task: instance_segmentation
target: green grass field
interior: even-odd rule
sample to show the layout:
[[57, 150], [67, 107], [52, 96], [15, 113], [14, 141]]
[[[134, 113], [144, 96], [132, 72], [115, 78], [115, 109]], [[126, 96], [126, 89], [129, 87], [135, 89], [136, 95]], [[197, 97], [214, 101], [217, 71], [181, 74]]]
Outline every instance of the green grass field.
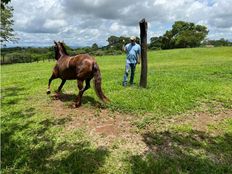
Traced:
[[[122, 87], [125, 62], [125, 55], [119, 56], [105, 56], [96, 58], [101, 70], [103, 91], [112, 102], [106, 105], [100, 103], [92, 87], [84, 94], [83, 105], [79, 108], [71, 107], [78, 91], [76, 81], [69, 81], [64, 85], [63, 92], [58, 100], [46, 95], [47, 84], [55, 62], [44, 62], [1, 66], [1, 173], [108, 173], [187, 173], [232, 173], [232, 47], [222, 47], [220, 48], [203, 48], [156, 51], [148, 53], [148, 86], [146, 90], [138, 86], [140, 75], [140, 65], [137, 66], [134, 86]], [[61, 80], [54, 80], [51, 87], [53, 96]]]

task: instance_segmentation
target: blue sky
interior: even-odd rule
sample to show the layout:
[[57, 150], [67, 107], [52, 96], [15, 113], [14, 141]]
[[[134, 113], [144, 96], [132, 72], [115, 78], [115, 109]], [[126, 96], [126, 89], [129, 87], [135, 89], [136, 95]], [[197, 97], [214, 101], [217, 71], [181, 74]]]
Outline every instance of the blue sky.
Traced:
[[32, 1], [16, 0], [12, 0], [10, 5], [14, 7], [14, 29], [17, 36], [20, 39], [17, 44], [8, 43], [7, 46], [51, 46], [54, 40], [62, 40], [70, 46], [90, 46], [94, 43], [101, 45], [107, 45], [107, 38], [112, 35], [121, 36], [128, 36], [132, 35], [139, 36], [139, 29], [138, 22], [144, 17], [148, 22], [148, 38], [163, 35], [165, 31], [171, 29], [172, 24], [178, 20], [188, 21], [207, 26], [209, 30], [208, 39], [218, 39], [223, 38], [232, 40], [232, 0], [142, 0], [55, 0], [36, 0]]

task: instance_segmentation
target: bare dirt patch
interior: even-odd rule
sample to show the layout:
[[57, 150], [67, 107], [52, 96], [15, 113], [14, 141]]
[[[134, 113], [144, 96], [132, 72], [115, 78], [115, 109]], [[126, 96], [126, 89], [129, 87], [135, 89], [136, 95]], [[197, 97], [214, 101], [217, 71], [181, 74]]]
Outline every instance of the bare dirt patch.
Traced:
[[[232, 119], [232, 110], [230, 109], [222, 108], [218, 106], [218, 108], [213, 108], [216, 110], [208, 110], [205, 108], [200, 111], [193, 111], [179, 115], [173, 116], [172, 117], [160, 120], [155, 124], [150, 126], [144, 131], [143, 136], [143, 140], [146, 144], [148, 149], [145, 153], [148, 152], [152, 154], [156, 157], [158, 153], [165, 154], [169, 156], [179, 156], [179, 152], [183, 154], [190, 151], [197, 154], [201, 153], [205, 153], [212, 161], [221, 161], [221, 158], [218, 158], [218, 154], [213, 149], [206, 149], [209, 147], [217, 147], [216, 149], [220, 147], [216, 140], [220, 139], [227, 147], [227, 140], [225, 130], [222, 124], [226, 119]], [[227, 155], [225, 152], [225, 156]]]
[[[201, 108], [197, 111], [191, 111], [178, 115], [172, 116], [168, 118], [165, 118], [159, 121], [153, 126], [148, 128], [149, 130], [162, 131], [166, 131], [174, 127], [179, 126], [188, 126], [193, 130], [205, 132], [209, 132], [209, 126], [216, 125], [220, 124], [222, 122], [226, 119], [232, 118], [232, 109], [226, 109], [219, 105], [218, 105], [213, 108], [214, 109], [210, 108], [210, 109], [204, 106], [204, 108]], [[217, 134], [221, 134], [220, 130], [211, 130], [212, 133]]]
[[[119, 149], [128, 150], [135, 153], [140, 154], [145, 153], [151, 150], [155, 152], [158, 146], [150, 146], [147, 140], [144, 135], [152, 131], [158, 132], [162, 134], [163, 132], [171, 130], [173, 126], [184, 125], [191, 125], [192, 130], [196, 131], [207, 132], [208, 130], [208, 126], [213, 124], [217, 124], [224, 120], [228, 118], [232, 118], [232, 110], [228, 109], [222, 109], [217, 112], [211, 113], [208, 111], [194, 111], [183, 114], [169, 118], [162, 119], [143, 130], [139, 130], [136, 126], [133, 125], [135, 119], [141, 119], [134, 115], [127, 114], [118, 112], [114, 112], [96, 105], [83, 104], [81, 107], [77, 108], [71, 106], [60, 100], [52, 100], [49, 107], [54, 116], [58, 118], [65, 118], [69, 117], [69, 121], [65, 123], [63, 133], [68, 133], [74, 131], [78, 129], [84, 129], [86, 133], [90, 136], [92, 141], [98, 146], [105, 146], [115, 149]], [[167, 141], [168, 142], [166, 146], [169, 147], [171, 143]]]
[[86, 132], [96, 144], [98, 146], [109, 146], [115, 148], [120, 148], [122, 145], [124, 149], [127, 149], [133, 151], [142, 152], [146, 149], [146, 145], [143, 141], [143, 137], [138, 133], [138, 128], [133, 125], [133, 121], [137, 117], [134, 115], [125, 114], [123, 113], [110, 111], [110, 110], [95, 106], [83, 105], [81, 107], [77, 108], [70, 106], [65, 105], [61, 100], [52, 100], [50, 104], [50, 108], [52, 113], [53, 113], [54, 117], [61, 118], [70, 117], [70, 121], [65, 123], [64, 134], [79, 129], [84, 129]]

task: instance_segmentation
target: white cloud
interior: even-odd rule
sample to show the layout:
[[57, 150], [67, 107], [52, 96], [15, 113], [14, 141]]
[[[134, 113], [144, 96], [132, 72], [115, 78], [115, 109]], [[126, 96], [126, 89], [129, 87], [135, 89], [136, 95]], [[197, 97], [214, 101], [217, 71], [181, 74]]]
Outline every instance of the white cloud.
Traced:
[[62, 19], [62, 20], [57, 19], [53, 20], [49, 19], [46, 19], [44, 25], [42, 26], [48, 29], [53, 28], [57, 28], [64, 27], [68, 24], [67, 23], [66, 21]]
[[142, 1], [138, 0], [66, 0], [36, 0], [26, 2], [22, 0], [12, 0], [11, 4], [14, 6], [14, 19], [15, 23], [14, 28], [20, 40], [18, 44], [26, 46], [47, 46], [51, 45], [54, 39], [59, 40], [64, 40], [67, 44], [72, 45], [84, 46], [93, 44], [95, 42], [100, 45], [108, 44], [106, 41], [109, 36], [114, 35], [118, 36], [122, 35], [127, 36], [134, 35], [139, 36], [139, 28], [138, 23], [142, 18], [146, 18], [149, 23], [148, 37], [162, 35], [166, 30], [170, 29], [173, 23], [178, 20], [190, 21], [199, 24], [206, 25], [210, 31], [208, 37], [214, 39], [218, 39], [222, 37], [232, 40], [231, 32], [232, 24], [232, 0], [146, 0]]
[[232, 0], [225, 0], [223, 1], [217, 0], [210, 9], [210, 13], [209, 24], [218, 28], [227, 28], [232, 27]]
[[120, 27], [120, 26], [117, 22], [113, 22], [115, 23], [112, 23], [110, 27], [110, 31], [114, 32], [119, 31]]

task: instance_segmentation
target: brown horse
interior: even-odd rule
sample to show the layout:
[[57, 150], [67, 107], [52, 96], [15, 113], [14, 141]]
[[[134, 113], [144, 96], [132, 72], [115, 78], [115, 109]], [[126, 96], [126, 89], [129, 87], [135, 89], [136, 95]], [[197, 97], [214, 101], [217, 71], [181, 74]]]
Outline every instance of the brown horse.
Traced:
[[[79, 89], [79, 93], [77, 97], [75, 106], [78, 107], [82, 104], [81, 103], [82, 96], [84, 92], [85, 91], [90, 88], [90, 80], [94, 77], [94, 81], [95, 91], [98, 97], [105, 103], [109, 101], [109, 100], [104, 94], [101, 87], [101, 75], [99, 67], [94, 58], [87, 54], [83, 54], [72, 56], [68, 55], [63, 43], [61, 42], [55, 42], [54, 40], [55, 46], [54, 45], [55, 53], [55, 58], [57, 61], [55, 67], [53, 68], [53, 72], [49, 80], [48, 85], [47, 94], [50, 94], [50, 85], [53, 79], [59, 78], [63, 80], [58, 88], [58, 93], [60, 92], [62, 88], [66, 81], [67, 80], [77, 80], [78, 87]], [[85, 82], [85, 88], [83, 85], [84, 80]]]

